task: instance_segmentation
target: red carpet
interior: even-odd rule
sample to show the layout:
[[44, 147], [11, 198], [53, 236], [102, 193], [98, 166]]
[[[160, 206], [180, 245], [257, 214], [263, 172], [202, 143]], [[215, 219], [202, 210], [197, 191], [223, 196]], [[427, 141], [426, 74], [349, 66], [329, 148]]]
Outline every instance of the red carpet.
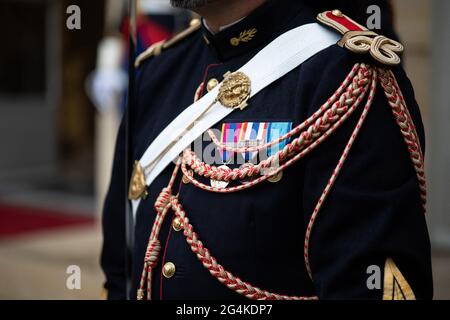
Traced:
[[13, 236], [26, 234], [31, 232], [53, 230], [70, 226], [85, 225], [93, 224], [95, 219], [86, 216], [70, 214], [53, 210], [5, 204], [0, 204], [0, 239]]

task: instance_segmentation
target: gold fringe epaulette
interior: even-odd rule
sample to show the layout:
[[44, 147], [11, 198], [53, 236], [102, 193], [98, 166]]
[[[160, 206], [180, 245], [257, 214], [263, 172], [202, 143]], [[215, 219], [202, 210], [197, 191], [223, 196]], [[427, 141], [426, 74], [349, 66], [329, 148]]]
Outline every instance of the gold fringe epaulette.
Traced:
[[190, 27], [171, 38], [170, 39], [161, 41], [153, 44], [136, 58], [135, 63], [135, 67], [138, 68], [141, 63], [145, 60], [154, 56], [160, 55], [163, 50], [171, 47], [179, 42], [200, 28], [201, 24], [199, 19], [193, 19], [190, 24]]
[[397, 65], [401, 63], [400, 54], [403, 53], [404, 49], [403, 45], [398, 42], [388, 38], [368, 29], [350, 18], [344, 14], [339, 10], [334, 10], [330, 11], [326, 11], [318, 15], [317, 20], [323, 24], [336, 30], [343, 35], [342, 39], [337, 43], [342, 47], [347, 49], [352, 52], [360, 54], [365, 54], [369, 53], [375, 60], [382, 64], [392, 66]]

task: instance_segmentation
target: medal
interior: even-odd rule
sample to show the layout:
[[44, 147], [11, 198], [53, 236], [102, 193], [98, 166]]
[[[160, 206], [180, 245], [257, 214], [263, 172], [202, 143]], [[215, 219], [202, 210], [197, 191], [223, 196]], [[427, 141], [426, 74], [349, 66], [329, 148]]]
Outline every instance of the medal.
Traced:
[[272, 183], [276, 183], [280, 181], [282, 179], [283, 175], [283, 171], [279, 171], [278, 173], [273, 173], [279, 168], [277, 167], [266, 168], [267, 171], [264, 172], [264, 175], [268, 177], [267, 180]]
[[280, 181], [281, 180], [283, 176], [283, 172], [281, 171], [276, 174], [271, 176], [270, 176], [267, 180], [272, 183], [276, 183]]

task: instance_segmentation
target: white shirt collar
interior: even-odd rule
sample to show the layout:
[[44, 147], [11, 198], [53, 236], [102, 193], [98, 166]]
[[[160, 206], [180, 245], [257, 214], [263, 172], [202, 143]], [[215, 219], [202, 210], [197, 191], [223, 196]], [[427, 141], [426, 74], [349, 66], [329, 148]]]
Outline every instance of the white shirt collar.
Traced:
[[[224, 30], [238, 23], [244, 19], [246, 18], [244, 17], [230, 24], [222, 26], [219, 27], [219, 32]], [[212, 30], [208, 25], [205, 19], [203, 19], [203, 22], [207, 30], [213, 34], [217, 34], [216, 33], [212, 31]]]

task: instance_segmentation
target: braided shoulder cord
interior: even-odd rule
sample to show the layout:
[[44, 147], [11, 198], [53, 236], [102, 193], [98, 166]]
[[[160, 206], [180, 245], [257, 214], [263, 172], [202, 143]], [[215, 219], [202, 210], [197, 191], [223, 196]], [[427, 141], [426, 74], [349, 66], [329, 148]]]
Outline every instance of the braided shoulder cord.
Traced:
[[313, 226], [322, 207], [339, 174], [357, 137], [371, 107], [375, 95], [377, 84], [377, 78], [376, 71], [374, 71], [374, 75], [372, 79], [371, 88], [367, 102], [355, 127], [334, 170], [314, 209], [309, 221], [305, 235], [304, 246], [304, 258], [306, 269], [311, 279], [312, 279], [311, 269], [309, 259], [309, 244]]
[[[306, 232], [304, 250], [305, 264], [309, 275], [312, 276], [309, 259], [309, 242], [314, 223], [321, 208], [340, 172], [373, 102], [378, 81], [384, 90], [395, 118], [406, 143], [418, 177], [422, 200], [424, 204], [426, 194], [423, 158], [417, 134], [400, 90], [393, 74], [380, 68], [372, 68], [362, 64], [356, 64], [334, 95], [310, 118], [276, 141], [279, 142], [300, 133], [299, 138], [295, 139], [275, 155], [251, 167], [236, 169], [224, 169], [209, 165], [199, 160], [191, 150], [186, 149], [178, 160], [168, 187], [163, 189], [155, 204], [157, 216], [153, 225], [148, 246], [138, 295], [138, 299], [151, 299], [151, 273], [156, 264], [161, 246], [158, 237], [161, 225], [168, 211], [172, 209], [183, 225], [185, 238], [191, 249], [206, 269], [218, 280], [232, 290], [250, 299], [275, 300], [316, 300], [316, 296], [305, 297], [299, 296], [290, 296], [268, 292], [243, 281], [225, 269], [217, 261], [199, 239], [188, 219], [177, 197], [171, 194], [171, 187], [180, 167], [186, 178], [195, 186], [210, 192], [229, 193], [244, 190], [264, 181], [269, 177], [283, 170], [299, 160], [318, 146], [346, 120], [360, 104], [369, 90], [367, 101], [356, 126], [312, 214]], [[262, 175], [247, 184], [235, 187], [221, 189], [208, 186], [200, 182], [189, 173], [188, 167], [201, 176], [221, 181], [229, 181]], [[231, 148], [218, 142], [217, 138], [210, 133], [215, 144], [221, 149], [236, 152], [249, 152], [259, 150], [256, 148]], [[268, 174], [260, 174], [278, 161], [284, 163]], [[259, 148], [260, 150], [276, 144], [271, 142]]]
[[[395, 119], [407, 147], [418, 180], [421, 200], [424, 212], [426, 208], [426, 180], [424, 168], [424, 160], [417, 132], [414, 124], [396, 79], [392, 71], [378, 68], [378, 79], [390, 106]], [[354, 141], [354, 135], [357, 135], [360, 129], [360, 122], [356, 128], [340, 159], [317, 204], [309, 221], [305, 236], [304, 247], [304, 258], [306, 267], [311, 280], [312, 276], [309, 251], [310, 249], [310, 240], [313, 226], [319, 212], [324, 202], [342, 167], [343, 161], [347, 156], [350, 149]], [[368, 109], [365, 109], [362, 116], [366, 117]], [[370, 95], [368, 99], [374, 99]], [[372, 85], [376, 86], [376, 82]]]
[[424, 211], [426, 210], [427, 192], [426, 187], [426, 180], [424, 164], [424, 159], [418, 135], [411, 116], [405, 102], [403, 95], [395, 77], [395, 76], [391, 70], [380, 69], [380, 74], [379, 79], [392, 110], [395, 119], [399, 127], [414, 166], [419, 183], [420, 193], [422, 203]]

